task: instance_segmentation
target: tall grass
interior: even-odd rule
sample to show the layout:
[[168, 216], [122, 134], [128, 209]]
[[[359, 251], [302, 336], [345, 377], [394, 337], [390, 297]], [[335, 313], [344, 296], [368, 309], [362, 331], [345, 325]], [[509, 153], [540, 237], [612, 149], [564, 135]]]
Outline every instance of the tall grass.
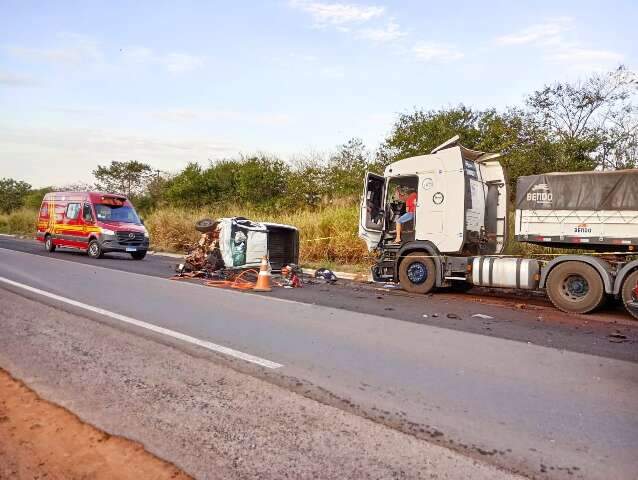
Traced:
[[35, 236], [38, 212], [37, 210], [23, 208], [7, 214], [0, 214], [0, 233], [16, 234], [19, 235]]
[[182, 251], [198, 239], [200, 234], [193, 228], [196, 220], [207, 217], [212, 218], [235, 216], [242, 216], [256, 220], [294, 225], [300, 230], [300, 259], [301, 263], [316, 262], [329, 262], [333, 264], [357, 264], [371, 261], [364, 243], [357, 237], [359, 209], [357, 204], [344, 204], [326, 206], [316, 210], [303, 210], [272, 212], [265, 212], [252, 208], [244, 208], [237, 206], [225, 208], [192, 210], [173, 208], [161, 208], [151, 213], [145, 220], [146, 225], [150, 231], [153, 248], [165, 251]]
[[[145, 223], [150, 232], [152, 249], [160, 251], [184, 253], [188, 247], [199, 239], [200, 233], [195, 230], [194, 224], [198, 219], [238, 216], [242, 216], [256, 220], [295, 225], [300, 231], [300, 262], [307, 265], [339, 268], [348, 265], [347, 270], [360, 271], [375, 262], [365, 245], [357, 236], [359, 217], [359, 206], [357, 200], [348, 198], [311, 210], [282, 210], [274, 212], [253, 207], [243, 207], [239, 205], [196, 209], [188, 209], [167, 207], [156, 209], [145, 217]], [[35, 236], [37, 217], [37, 210], [23, 208], [9, 214], [0, 214], [0, 233], [9, 233], [30, 236]], [[504, 253], [510, 255], [535, 256], [563, 253], [578, 253], [572, 250], [564, 250], [539, 246], [514, 241], [514, 219], [511, 213], [509, 225], [509, 238]]]

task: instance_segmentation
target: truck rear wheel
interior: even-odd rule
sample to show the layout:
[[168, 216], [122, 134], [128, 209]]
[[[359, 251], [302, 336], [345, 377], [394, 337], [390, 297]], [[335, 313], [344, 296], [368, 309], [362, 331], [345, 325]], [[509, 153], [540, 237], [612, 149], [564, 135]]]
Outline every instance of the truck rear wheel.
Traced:
[[592, 266], [578, 261], [568, 261], [558, 265], [550, 272], [547, 282], [547, 292], [550, 299], [556, 308], [569, 313], [588, 313], [599, 307], [603, 302], [605, 298], [604, 286], [601, 277]]
[[[626, 277], [623, 283], [621, 293], [621, 297], [623, 304], [630, 315], [637, 319], [638, 319], [638, 294], [635, 294], [636, 298], [634, 298], [634, 291], [638, 286], [638, 270], [635, 270]], [[634, 306], [629, 306], [629, 302], [633, 302]]]
[[399, 279], [401, 287], [405, 290], [411, 293], [417, 293], [424, 294], [428, 293], [434, 288], [436, 281], [436, 269], [434, 261], [430, 258], [426, 258], [427, 253], [423, 252], [412, 252], [407, 255], [400, 264], [399, 269]]

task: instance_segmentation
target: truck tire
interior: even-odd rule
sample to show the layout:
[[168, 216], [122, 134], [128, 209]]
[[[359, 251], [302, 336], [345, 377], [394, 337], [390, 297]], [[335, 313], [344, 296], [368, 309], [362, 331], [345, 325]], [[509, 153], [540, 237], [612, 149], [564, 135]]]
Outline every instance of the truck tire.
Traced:
[[101, 258], [103, 256], [103, 252], [101, 247], [96, 239], [92, 239], [89, 243], [87, 250], [87, 252], [88, 256], [92, 258], [97, 259]]
[[53, 240], [52, 235], [48, 234], [47, 233], [44, 240], [44, 244], [46, 251], [51, 253], [55, 251], [56, 250], [56, 246], [53, 242]]
[[630, 315], [636, 319], [638, 319], [638, 307], [634, 308], [629, 308], [628, 305], [629, 302], [638, 302], [638, 298], [634, 300], [632, 294], [633, 290], [636, 288], [638, 281], [638, 270], [635, 270], [628, 275], [625, 279], [621, 291], [621, 298], [624, 306]]
[[432, 258], [425, 258], [428, 254], [425, 252], [412, 252], [407, 255], [400, 264], [399, 269], [399, 280], [401, 286], [406, 292], [424, 294], [429, 293], [434, 287], [436, 283], [436, 267]]
[[558, 265], [550, 272], [547, 282], [547, 294], [556, 308], [565, 312], [582, 314], [591, 312], [600, 306], [605, 301], [605, 295], [603, 282], [597, 271], [591, 265], [576, 261], [567, 261]]

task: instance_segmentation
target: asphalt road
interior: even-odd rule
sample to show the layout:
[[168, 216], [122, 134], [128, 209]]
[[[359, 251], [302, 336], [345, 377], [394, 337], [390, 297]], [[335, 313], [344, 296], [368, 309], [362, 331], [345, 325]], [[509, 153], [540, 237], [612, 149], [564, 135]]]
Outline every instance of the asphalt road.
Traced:
[[[417, 299], [378, 292], [365, 287], [328, 287], [321, 285], [264, 296], [215, 289], [161, 279], [176, 260], [152, 257], [142, 262], [114, 258], [95, 262], [77, 254], [59, 252], [49, 255], [15, 252], [6, 247], [36, 252], [37, 244], [1, 239], [0, 248], [0, 277], [147, 323], [283, 365], [275, 370], [256, 368], [253, 373], [312, 397], [420, 437], [425, 438], [503, 467], [541, 478], [635, 478], [638, 470], [638, 374], [635, 327], [608, 323], [622, 320], [615, 314], [591, 318], [584, 328], [582, 318], [561, 316], [529, 299], [505, 306], [497, 299], [480, 304], [476, 298], [445, 295]], [[5, 288], [66, 308], [70, 305], [4, 284]], [[625, 343], [610, 343], [607, 334], [619, 327], [628, 337]], [[471, 317], [476, 312], [495, 317], [488, 320]], [[90, 315], [99, 319], [105, 315], [96, 310]]]

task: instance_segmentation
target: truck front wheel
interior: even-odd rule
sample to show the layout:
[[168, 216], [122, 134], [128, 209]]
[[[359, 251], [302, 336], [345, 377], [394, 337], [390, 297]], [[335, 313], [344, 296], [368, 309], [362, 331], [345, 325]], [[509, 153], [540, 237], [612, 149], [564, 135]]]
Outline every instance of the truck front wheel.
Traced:
[[434, 288], [436, 281], [436, 269], [435, 264], [432, 258], [427, 258], [427, 252], [412, 252], [407, 255], [400, 264], [399, 269], [399, 279], [401, 287], [408, 292], [413, 293], [425, 294], [430, 292]]
[[634, 318], [638, 319], [638, 270], [635, 270], [626, 277], [623, 283], [621, 294], [623, 304], [627, 310]]
[[550, 272], [547, 282], [547, 294], [556, 308], [569, 313], [588, 313], [599, 307], [605, 299], [604, 287], [601, 277], [592, 266], [578, 261], [568, 261], [558, 265]]

